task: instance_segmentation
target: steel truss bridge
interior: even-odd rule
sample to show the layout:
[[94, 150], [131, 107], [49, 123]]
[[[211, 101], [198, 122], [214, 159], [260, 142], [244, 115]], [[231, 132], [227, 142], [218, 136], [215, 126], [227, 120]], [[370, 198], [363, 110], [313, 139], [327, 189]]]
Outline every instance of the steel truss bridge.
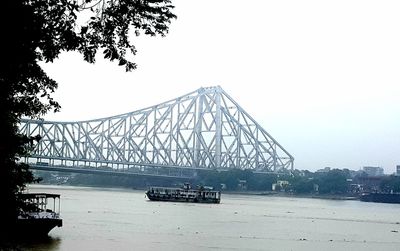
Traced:
[[145, 175], [169, 177], [182, 177], [186, 178], [195, 177], [198, 170], [211, 170], [250, 169], [256, 172], [272, 172], [276, 173], [293, 170], [294, 158], [220, 87], [199, 88], [200, 89], [172, 100], [147, 108], [115, 116], [87, 121], [65, 122], [59, 122], [39, 120], [22, 120], [19, 128], [21, 133], [30, 136], [40, 135], [41, 138], [30, 157], [23, 158], [22, 161], [30, 164], [33, 169], [60, 171], [95, 173], [99, 172], [126, 175]]

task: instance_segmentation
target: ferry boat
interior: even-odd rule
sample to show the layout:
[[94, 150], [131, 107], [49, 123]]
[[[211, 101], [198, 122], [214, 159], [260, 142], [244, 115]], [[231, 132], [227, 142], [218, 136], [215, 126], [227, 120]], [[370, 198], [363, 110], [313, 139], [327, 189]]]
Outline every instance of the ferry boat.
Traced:
[[191, 188], [190, 184], [186, 183], [182, 188], [164, 187], [150, 187], [146, 194], [147, 198], [152, 201], [163, 201], [182, 202], [205, 203], [220, 203], [221, 197], [221, 192], [211, 189], [213, 188], [205, 187], [201, 186], [196, 189]]
[[27, 206], [27, 210], [26, 208], [25, 211], [21, 211], [17, 219], [17, 234], [21, 236], [28, 237], [43, 237], [48, 236], [48, 233], [55, 227], [62, 227], [62, 220], [60, 217], [60, 194], [38, 193], [27, 193], [25, 194], [19, 194], [18, 197], [22, 199]]
[[372, 192], [370, 193], [365, 193], [361, 194], [360, 199], [360, 201], [366, 202], [370, 202], [389, 203], [400, 204], [400, 193], [386, 193]]

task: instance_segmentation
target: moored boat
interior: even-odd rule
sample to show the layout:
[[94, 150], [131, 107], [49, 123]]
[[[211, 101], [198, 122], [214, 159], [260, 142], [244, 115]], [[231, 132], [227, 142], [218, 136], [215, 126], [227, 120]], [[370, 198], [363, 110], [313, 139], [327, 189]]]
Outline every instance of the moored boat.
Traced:
[[150, 187], [146, 194], [147, 198], [152, 201], [165, 201], [182, 202], [205, 203], [220, 203], [221, 197], [221, 192], [212, 189], [207, 187], [199, 187], [196, 189], [192, 189], [188, 183], [184, 183], [186, 184], [181, 188], [167, 187]]
[[[62, 220], [60, 217], [60, 194], [36, 193], [27, 193], [25, 194], [20, 194], [19, 196], [24, 202], [26, 206], [24, 210], [19, 213], [17, 220], [17, 234], [21, 236], [28, 237], [43, 237], [47, 236], [50, 231], [55, 227], [62, 227]], [[58, 203], [55, 202], [58, 200]]]
[[389, 203], [400, 203], [400, 193], [384, 193], [372, 192], [370, 193], [365, 193], [361, 194], [360, 199], [360, 201], [366, 202], [370, 202]]

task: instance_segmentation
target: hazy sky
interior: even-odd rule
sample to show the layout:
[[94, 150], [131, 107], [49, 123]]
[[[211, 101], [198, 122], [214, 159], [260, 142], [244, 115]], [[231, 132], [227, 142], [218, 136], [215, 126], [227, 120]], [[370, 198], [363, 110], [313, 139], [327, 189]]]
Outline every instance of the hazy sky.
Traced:
[[135, 37], [138, 54], [135, 60], [139, 69], [129, 73], [114, 63], [107, 62], [99, 55], [97, 63], [93, 65], [84, 62], [81, 55], [74, 53], [66, 53], [53, 63], [44, 65], [44, 69], [59, 83], [59, 88], [54, 96], [62, 106], [61, 112], [45, 116], [50, 120], [70, 121], [98, 118], [128, 112], [169, 100], [202, 87], [219, 85], [231, 96], [283, 146], [295, 157], [295, 168], [314, 170], [328, 166], [358, 170], [364, 166], [383, 166], [387, 173], [393, 173], [400, 160], [400, 1], [337, 0], [333, 1], [286, 0], [270, 1], [203, 0], [199, 1], [180, 0], [173, 2], [178, 19], [171, 24], [169, 33], [165, 38]]

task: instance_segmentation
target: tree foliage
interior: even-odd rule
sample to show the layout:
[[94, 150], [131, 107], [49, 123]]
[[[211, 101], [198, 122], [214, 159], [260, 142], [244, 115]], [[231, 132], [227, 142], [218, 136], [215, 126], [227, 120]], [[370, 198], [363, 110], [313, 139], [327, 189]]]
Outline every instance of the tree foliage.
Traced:
[[328, 172], [323, 174], [318, 177], [319, 193], [324, 194], [342, 194], [346, 193], [348, 188], [347, 179], [350, 175], [349, 174], [349, 170], [345, 169], [343, 170], [337, 169], [333, 169]]
[[294, 193], [301, 194], [309, 194], [313, 192], [314, 188], [315, 180], [311, 178], [296, 177], [291, 183], [291, 188], [292, 188]]
[[116, 62], [128, 71], [135, 69], [137, 65], [131, 60], [136, 53], [135, 47], [131, 42], [133, 37], [142, 33], [152, 36], [159, 35], [163, 36], [167, 34], [169, 24], [176, 16], [171, 12], [173, 8], [169, 0], [34, 0], [4, 0], [0, 9], [0, 25], [1, 31], [0, 47], [2, 51], [0, 74], [0, 119], [1, 123], [0, 140], [0, 176], [2, 180], [0, 187], [2, 203], [0, 214], [7, 222], [1, 223], [2, 227], [7, 227], [12, 224], [18, 211], [16, 194], [24, 189], [26, 183], [35, 181], [27, 165], [18, 163], [20, 157], [27, 156], [36, 138], [29, 138], [18, 134], [18, 124], [22, 117], [38, 118], [50, 111], [59, 111], [60, 105], [50, 96], [57, 89], [57, 82], [50, 78], [39, 65], [40, 62], [51, 62], [55, 59], [64, 51], [78, 51], [83, 55], [83, 59], [90, 63], [94, 63], [97, 52], [101, 51], [106, 59]]

